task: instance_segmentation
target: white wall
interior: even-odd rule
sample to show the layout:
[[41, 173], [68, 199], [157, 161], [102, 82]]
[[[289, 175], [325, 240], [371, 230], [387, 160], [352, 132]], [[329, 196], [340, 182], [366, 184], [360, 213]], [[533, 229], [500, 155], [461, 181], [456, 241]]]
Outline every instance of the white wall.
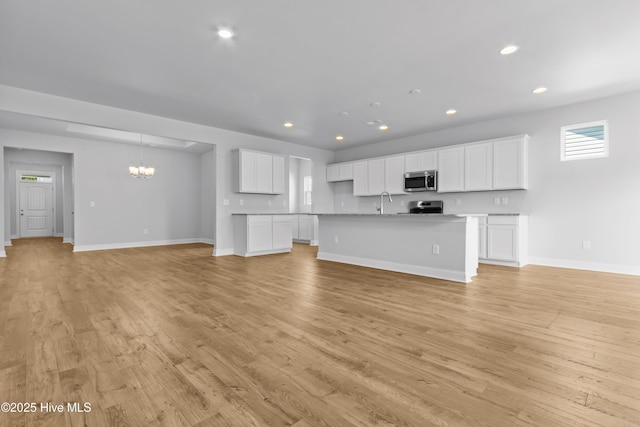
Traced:
[[[345, 161], [521, 134], [530, 134], [529, 157], [529, 170], [530, 190], [523, 191], [436, 194], [395, 197], [390, 212], [404, 210], [399, 204], [403, 201], [421, 199], [444, 199], [446, 212], [520, 212], [530, 215], [529, 234], [529, 252], [532, 263], [636, 274], [640, 274], [640, 166], [640, 126], [637, 121], [640, 108], [640, 91], [603, 99], [490, 121], [367, 146], [342, 150], [336, 153], [336, 162]], [[611, 145], [609, 158], [565, 162], [560, 161], [560, 126], [603, 120], [609, 120]], [[372, 197], [354, 198], [350, 193], [352, 189], [349, 183], [334, 184], [336, 210], [374, 211], [373, 204], [378, 200]], [[493, 199], [496, 195], [509, 197], [509, 206], [493, 206]], [[590, 240], [592, 247], [591, 251], [582, 249], [582, 240]], [[461, 205], [455, 205], [455, 199], [460, 199]]]
[[13, 238], [18, 235], [18, 229], [17, 208], [18, 198], [16, 180], [16, 171], [30, 171], [48, 173], [55, 172], [56, 202], [55, 200], [56, 215], [55, 234], [64, 237], [65, 241], [72, 241], [73, 237], [72, 217], [73, 201], [71, 168], [72, 162], [72, 155], [64, 153], [57, 153], [46, 151], [22, 150], [5, 148], [5, 159], [4, 164], [7, 201], [6, 212], [5, 236]]
[[[215, 146], [215, 162], [213, 166], [215, 175], [215, 255], [233, 254], [233, 239], [231, 213], [236, 212], [288, 212], [288, 194], [278, 196], [241, 194], [235, 192], [235, 177], [233, 173], [233, 151], [239, 148], [310, 158], [313, 162], [314, 196], [314, 210], [325, 212], [333, 210], [333, 195], [325, 176], [326, 165], [333, 161], [333, 152], [225, 130], [71, 99], [0, 85], [0, 110], [123, 130], [211, 144]], [[36, 145], [28, 148], [71, 152], [75, 153], [76, 205], [76, 215], [92, 215], [84, 205], [89, 203], [94, 178], [88, 165], [105, 153], [111, 164], [109, 170], [116, 161], [116, 152], [110, 152], [92, 151], [81, 145], [73, 146], [76, 151], [65, 149], [67, 142], [52, 137], [45, 146]], [[164, 168], [172, 164], [171, 159], [163, 156], [157, 163], [157, 175]], [[105, 235], [92, 237], [91, 242], [109, 243], [112, 236]], [[0, 200], [4, 204], [4, 184], [0, 181]], [[137, 240], [139, 225], [130, 231]], [[0, 223], [4, 222], [4, 206], [0, 211]], [[108, 166], [99, 164], [96, 170], [103, 171]], [[81, 229], [76, 229], [76, 240], [80, 239]], [[0, 242], [6, 240], [1, 229]], [[0, 180], [4, 181], [4, 173], [0, 170]], [[116, 218], [118, 222], [126, 222], [126, 218]], [[202, 177], [198, 176], [194, 181], [199, 184]], [[195, 167], [199, 168], [200, 162], [196, 160]], [[181, 201], [178, 195], [174, 203]], [[0, 165], [5, 164], [0, 157]], [[200, 219], [195, 223], [200, 227]], [[76, 216], [76, 225], [80, 222]], [[285, 167], [288, 172], [288, 161]]]

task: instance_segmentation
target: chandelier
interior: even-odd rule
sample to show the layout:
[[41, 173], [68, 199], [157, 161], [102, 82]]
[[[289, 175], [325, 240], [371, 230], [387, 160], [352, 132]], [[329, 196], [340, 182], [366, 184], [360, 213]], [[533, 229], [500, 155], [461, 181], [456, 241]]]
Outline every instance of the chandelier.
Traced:
[[142, 134], [140, 134], [140, 162], [139, 166], [129, 166], [129, 174], [134, 178], [146, 179], [151, 178], [154, 176], [155, 169], [153, 167], [145, 166], [142, 159], [142, 153], [143, 147]]

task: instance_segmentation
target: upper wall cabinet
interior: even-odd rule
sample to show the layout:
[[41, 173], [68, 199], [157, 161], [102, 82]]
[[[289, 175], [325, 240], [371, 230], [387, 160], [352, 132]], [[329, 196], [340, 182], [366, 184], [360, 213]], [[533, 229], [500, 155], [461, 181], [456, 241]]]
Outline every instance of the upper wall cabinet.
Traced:
[[438, 170], [438, 150], [430, 150], [428, 151], [419, 152], [415, 153], [411, 153], [404, 155], [405, 165], [405, 172], [412, 172], [432, 170]]
[[285, 160], [283, 156], [242, 149], [238, 149], [238, 192], [243, 193], [270, 194], [283, 194], [285, 191]]
[[493, 146], [493, 189], [497, 190], [510, 189], [528, 189], [528, 136], [523, 136], [494, 141]]
[[438, 192], [483, 191], [514, 189], [524, 189], [528, 188], [527, 169], [527, 158], [528, 136], [523, 135], [514, 137], [504, 138], [477, 143], [467, 144], [439, 150], [438, 187]]
[[438, 170], [438, 192], [488, 191], [493, 190], [528, 189], [527, 165], [528, 135], [515, 136], [423, 151], [337, 164], [327, 166], [327, 182], [354, 180], [353, 191], [355, 196], [379, 195], [383, 190], [393, 194], [404, 194], [404, 183], [403, 176], [405, 172], [432, 170]]
[[327, 178], [327, 182], [335, 182], [353, 180], [353, 164], [349, 162], [350, 163], [344, 163], [328, 165], [326, 172]]
[[404, 157], [400, 155], [382, 158], [353, 162], [353, 194], [356, 196], [380, 195], [384, 190], [392, 194], [403, 194], [404, 184], [403, 178], [404, 170]]

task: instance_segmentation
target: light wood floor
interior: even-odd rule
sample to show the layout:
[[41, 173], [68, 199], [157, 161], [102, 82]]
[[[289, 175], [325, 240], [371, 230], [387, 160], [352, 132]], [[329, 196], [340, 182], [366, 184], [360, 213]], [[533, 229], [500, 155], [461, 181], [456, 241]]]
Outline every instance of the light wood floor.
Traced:
[[296, 244], [292, 253], [251, 258], [211, 257], [211, 246], [192, 245], [76, 253], [57, 239], [24, 239], [7, 248], [8, 258], [0, 259], [0, 402], [91, 403], [91, 413], [0, 413], [0, 425], [218, 426], [636, 426], [640, 425], [640, 278], [635, 277], [529, 266], [521, 269], [481, 265], [479, 277], [467, 285], [315, 260], [315, 248]]

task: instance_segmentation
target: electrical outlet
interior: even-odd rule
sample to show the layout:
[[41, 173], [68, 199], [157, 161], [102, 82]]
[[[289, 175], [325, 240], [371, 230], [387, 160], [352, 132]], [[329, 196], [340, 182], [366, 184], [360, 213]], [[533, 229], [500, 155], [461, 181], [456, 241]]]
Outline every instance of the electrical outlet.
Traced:
[[341, 201], [341, 207], [344, 207], [345, 206], [344, 201]]
[[433, 244], [432, 248], [432, 252], [433, 254], [438, 255], [440, 254], [440, 246], [437, 244]]
[[493, 200], [494, 205], [500, 205], [500, 199], [499, 197], [495, 197]]
[[244, 201], [245, 200], [241, 199], [240, 198], [239, 203], [241, 206], [244, 205]]
[[455, 202], [455, 204], [459, 206], [460, 204], [461, 206], [461, 199], [456, 199]]
[[585, 240], [583, 241], [582, 242], [582, 248], [585, 250], [590, 250], [591, 248], [591, 241]]
[[229, 199], [223, 199], [223, 204], [226, 206], [228, 206], [230, 202], [229, 203]]
[[270, 200], [268, 200], [268, 206], [272, 206], [273, 202]]
[[504, 205], [508, 205], [508, 197], [502, 197], [501, 199], [501, 203]]
[[148, 229], [144, 229], [143, 232], [143, 234], [147, 235], [148, 233], [149, 235], [149, 230]]
[[283, 206], [286, 206], [287, 205], [287, 201], [285, 200], [283, 200], [282, 203]]
[[334, 235], [334, 243], [337, 244], [339, 243], [339, 240], [338, 235]]
[[402, 199], [400, 202], [400, 206], [403, 207], [405, 206], [405, 203]]
[[96, 206], [95, 201], [90, 201], [89, 204], [89, 206], [93, 208], [94, 207]]

